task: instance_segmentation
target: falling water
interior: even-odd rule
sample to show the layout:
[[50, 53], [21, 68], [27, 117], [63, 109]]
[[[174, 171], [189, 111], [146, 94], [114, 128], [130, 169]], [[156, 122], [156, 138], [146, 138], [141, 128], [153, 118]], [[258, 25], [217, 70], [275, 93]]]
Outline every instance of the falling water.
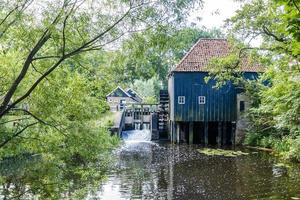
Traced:
[[151, 131], [148, 129], [144, 129], [142, 130], [137, 130], [123, 131], [122, 134], [122, 139], [125, 141], [133, 141], [140, 142], [151, 141]]
[[148, 129], [150, 129], [150, 124], [146, 123], [144, 123], [143, 126], [144, 131], [146, 129], [150, 130]]
[[135, 123], [134, 126], [135, 130], [140, 130], [141, 128], [140, 129], [141, 125], [140, 123]]

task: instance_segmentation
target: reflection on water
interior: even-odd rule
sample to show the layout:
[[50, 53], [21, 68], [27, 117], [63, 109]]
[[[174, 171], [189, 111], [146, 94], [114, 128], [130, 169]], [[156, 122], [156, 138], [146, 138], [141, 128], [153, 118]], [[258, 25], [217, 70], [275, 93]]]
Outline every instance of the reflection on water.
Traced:
[[[7, 158], [0, 162], [0, 199], [102, 199], [107, 200], [130, 199], [186, 199], [190, 200], [197, 199], [213, 200], [254, 199], [300, 199], [300, 165], [286, 165], [278, 163], [275, 158], [266, 153], [251, 151], [249, 155], [236, 157], [205, 156], [197, 152], [198, 146], [164, 144], [151, 142], [151, 135], [149, 130], [135, 130], [123, 133], [124, 144], [114, 152], [112, 160], [101, 159], [93, 164], [85, 165], [77, 159], [67, 160], [58, 166], [56, 162], [51, 162], [38, 155], [32, 154], [25, 154], [20, 157]], [[112, 167], [108, 174], [106, 181], [102, 182], [107, 168], [107, 163], [111, 163]], [[110, 156], [102, 155], [105, 159]], [[88, 168], [88, 170], [80, 170]]]
[[283, 199], [300, 198], [300, 166], [294, 166], [286, 167], [277, 164], [274, 158], [266, 153], [258, 152], [252, 152], [247, 156], [242, 156], [234, 158], [222, 157], [211, 157], [199, 154], [196, 150], [197, 146], [162, 144], [139, 140], [137, 143], [132, 141], [133, 136], [129, 136], [131, 141], [125, 140], [124, 144], [116, 154], [118, 161], [108, 177], [107, 181], [102, 184], [96, 194], [90, 194], [87, 198], [106, 199], [209, 199]]

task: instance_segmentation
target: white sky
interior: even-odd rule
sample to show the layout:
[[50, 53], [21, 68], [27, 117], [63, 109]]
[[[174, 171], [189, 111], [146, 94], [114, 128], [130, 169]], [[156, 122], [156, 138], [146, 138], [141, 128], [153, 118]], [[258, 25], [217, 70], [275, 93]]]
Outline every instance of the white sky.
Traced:
[[[220, 28], [224, 25], [224, 20], [234, 15], [236, 10], [240, 7], [241, 3], [237, 2], [233, 0], [204, 0], [204, 4], [203, 9], [200, 9], [195, 12], [192, 13], [190, 17], [189, 21], [194, 22], [198, 25], [208, 27], [206, 28], [211, 28], [215, 27]], [[197, 20], [197, 18], [201, 18], [201, 21]]]
[[[203, 0], [204, 2], [203, 8], [196, 11], [192, 13], [189, 19], [190, 23], [196, 23], [198, 27], [200, 27], [205, 26], [205, 27], [210, 29], [215, 27], [216, 28], [221, 28], [226, 34], [226, 31], [223, 26], [225, 25], [224, 19], [225, 20], [235, 15], [235, 11], [239, 9], [243, 4], [240, 2], [235, 1], [237, 0]], [[254, 47], [255, 47], [259, 46], [262, 42], [262, 38], [258, 37], [252, 40], [251, 39], [250, 45]], [[199, 21], [198, 18], [202, 18]]]

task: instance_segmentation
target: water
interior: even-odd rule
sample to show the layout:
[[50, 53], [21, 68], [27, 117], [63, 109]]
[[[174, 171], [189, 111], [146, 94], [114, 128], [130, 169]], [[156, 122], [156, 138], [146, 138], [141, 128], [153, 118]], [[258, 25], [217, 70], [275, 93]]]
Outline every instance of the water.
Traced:
[[142, 142], [151, 141], [151, 131], [148, 129], [145, 129], [141, 130], [137, 130], [123, 131], [121, 136], [125, 143], [132, 142]]
[[[135, 130], [123, 132], [123, 144], [111, 154], [111, 152], [106, 152], [114, 158], [107, 160], [108, 155], [101, 154], [105, 159], [86, 165], [76, 161], [61, 163], [57, 169], [57, 163], [45, 159], [41, 156], [33, 154], [25, 154], [20, 157], [11, 157], [0, 162], [0, 181], [2, 185], [0, 189], [0, 199], [99, 199], [103, 200], [152, 199], [208, 200], [279, 199], [300, 199], [300, 164], [283, 164], [274, 157], [264, 152], [258, 152], [242, 149], [250, 154], [237, 157], [207, 156], [199, 153], [197, 149], [202, 147], [195, 145], [174, 145], [167, 143], [156, 143], [151, 141], [151, 132], [147, 130]], [[112, 164], [111, 169], [106, 173], [107, 168], [105, 163]], [[87, 171], [80, 172], [81, 167], [89, 167]]]
[[116, 153], [117, 161], [113, 169], [109, 174], [107, 180], [101, 184], [98, 191], [94, 194], [90, 194], [87, 198], [104, 199], [112, 200], [119, 199], [203, 199], [207, 200], [212, 199], [216, 200], [237, 199], [300, 199], [300, 165], [294, 165], [285, 166], [278, 163], [275, 158], [267, 153], [249, 151], [250, 154], [233, 158], [218, 156], [206, 156], [197, 152], [198, 146], [163, 144], [158, 144], [150, 141], [149, 132], [145, 130], [141, 131], [136, 130], [123, 133], [124, 140], [124, 144]]

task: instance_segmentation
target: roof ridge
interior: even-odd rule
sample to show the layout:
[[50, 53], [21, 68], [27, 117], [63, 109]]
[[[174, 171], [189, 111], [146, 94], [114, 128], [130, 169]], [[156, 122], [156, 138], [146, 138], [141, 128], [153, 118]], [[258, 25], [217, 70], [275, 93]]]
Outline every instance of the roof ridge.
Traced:
[[134, 92], [136, 96], [140, 97], [141, 99], [145, 98], [141, 95], [135, 90], [131, 88], [127, 88], [126, 90], [128, 94], [128, 90], [130, 90]]
[[121, 91], [125, 93], [128, 97], [133, 97], [129, 94], [123, 89], [118, 85], [117, 87], [108, 94], [105, 96], [108, 97], [110, 95], [119, 88]]

